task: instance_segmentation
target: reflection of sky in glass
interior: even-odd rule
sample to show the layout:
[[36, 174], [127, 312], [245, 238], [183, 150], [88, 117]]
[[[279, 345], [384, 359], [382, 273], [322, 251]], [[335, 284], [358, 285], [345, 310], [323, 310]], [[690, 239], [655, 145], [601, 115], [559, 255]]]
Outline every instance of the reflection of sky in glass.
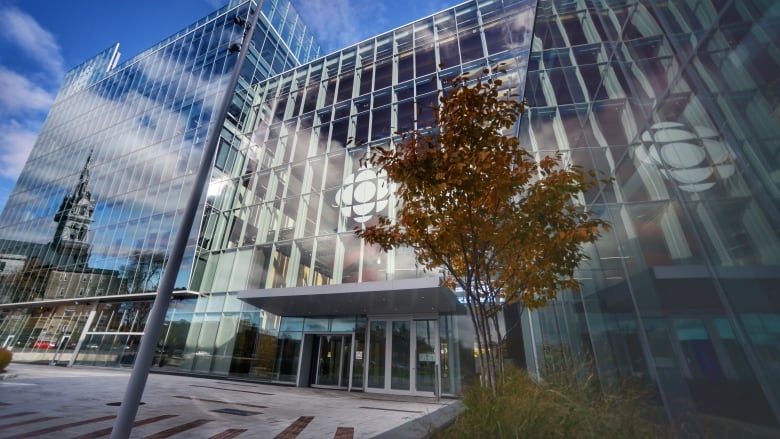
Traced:
[[[146, 191], [164, 181], [173, 181], [186, 175], [199, 160], [198, 154], [206, 135], [219, 94], [224, 91], [227, 69], [233, 66], [223, 47], [237, 37], [235, 27], [224, 15], [219, 27], [212, 26], [213, 40], [202, 27], [194, 32], [191, 37], [178, 40], [117, 69], [110, 76], [84, 92], [59, 101], [55, 104], [15, 191], [24, 193], [57, 175], [68, 175], [69, 167], [72, 174], [84, 164], [76, 154], [86, 155], [94, 149], [91, 184], [94, 195], [101, 202], [123, 207], [114, 218], [135, 217], [130, 211], [144, 212], [165, 211], [166, 197], [146, 198]], [[66, 192], [73, 183], [67, 179], [54, 180], [59, 189]], [[16, 206], [11, 210], [17, 215], [23, 214], [24, 206]], [[212, 41], [211, 45], [199, 45], [198, 40]], [[51, 195], [42, 191], [36, 191], [39, 196]], [[53, 212], [37, 210], [43, 216]]]
[[[588, 204], [635, 203], [620, 214], [625, 236], [640, 243], [627, 270], [633, 273], [655, 265], [700, 263], [702, 242], [715, 263], [726, 266], [776, 263], [780, 258], [780, 241], [766, 213], [777, 209], [764, 196], [752, 197], [750, 184], [769, 194], [780, 193], [769, 175], [780, 173], [777, 161], [766, 156], [768, 138], [776, 138], [780, 130], [769, 112], [748, 110], [766, 107], [768, 87], [757, 86], [764, 79], [748, 70], [749, 63], [732, 64], [724, 54], [733, 49], [726, 40], [715, 39], [703, 46], [694, 58], [664, 37], [664, 24], [639, 1], [616, 8], [616, 14], [624, 15], [619, 46], [602, 44], [593, 37], [613, 30], [598, 30], [599, 23], [590, 21], [587, 14], [566, 16], [542, 15], [536, 24], [525, 95], [531, 107], [522, 126], [521, 138], [528, 148], [541, 156], [559, 150], [568, 162], [615, 176], [614, 183], [583, 195]], [[668, 4], [657, 11], [677, 27], [677, 32], [690, 32], [693, 24], [675, 12], [677, 5]], [[734, 13], [735, 22], [712, 32], [731, 32], [732, 26], [741, 27], [754, 20], [749, 14]], [[625, 257], [616, 245], [608, 247], [599, 240], [598, 248], [608, 257]], [[734, 159], [741, 155], [757, 172], [747, 172]], [[610, 283], [627, 277], [620, 271], [609, 274]], [[712, 94], [712, 85], [719, 84], [717, 97]], [[750, 116], [732, 110], [736, 107], [746, 110]], [[698, 38], [694, 33], [684, 33], [685, 38]], [[720, 67], [714, 67], [715, 60], [723, 58]], [[544, 2], [539, 10], [550, 11]], [[621, 62], [607, 62], [615, 56]], [[677, 75], [689, 70], [696, 74]], [[739, 47], [749, 53], [749, 45]], [[628, 211], [645, 212], [635, 216]]]
[[195, 285], [202, 279], [201, 291], [218, 291], [225, 287], [224, 273], [246, 276], [235, 268], [250, 264], [255, 272], [240, 287], [254, 288], [308, 285], [405, 278], [419, 275], [410, 258], [389, 255], [384, 263], [377, 263], [376, 249], [367, 248], [353, 236], [353, 227], [376, 223], [376, 214], [391, 215], [396, 202], [383, 177], [360, 166], [367, 147], [385, 145], [395, 131], [431, 122], [431, 105], [436, 105], [442, 77], [463, 73], [481, 72], [485, 65], [503, 64], [507, 73], [493, 72], [504, 80], [505, 88], [517, 93], [523, 88], [535, 7], [534, 1], [523, 1], [505, 6], [498, 1], [468, 2], [342, 50], [249, 87], [243, 107], [231, 110], [217, 157], [217, 169], [212, 177], [209, 201], [199, 241], [202, 247]]
[[[209, 133], [216, 129], [216, 111], [224, 95], [238, 55], [227, 49], [231, 44], [241, 41], [244, 28], [234, 21], [235, 16], [248, 17], [245, 4], [232, 9], [224, 8], [104, 74], [106, 66], [116, 60], [113, 47], [80, 65], [69, 74], [58, 99], [54, 104], [0, 221], [0, 238], [42, 244], [51, 242], [56, 225], [53, 219], [64, 195], [72, 191], [88, 154], [92, 151], [89, 187], [97, 204], [89, 230], [90, 255], [89, 268], [122, 269], [134, 255], [166, 252], [179, 220], [180, 211], [191, 188], [193, 175], [201, 159], [202, 150]], [[257, 56], [265, 45], [275, 47], [262, 67], [257, 60], [246, 68], [251, 83], [273, 71], [275, 58], [279, 69], [288, 69], [296, 62], [274, 31], [258, 26], [250, 46], [250, 56]], [[176, 286], [186, 286], [188, 269], [184, 269]], [[309, 42], [306, 50], [319, 50]], [[192, 258], [191, 254], [185, 257], [185, 266]]]
[[[774, 298], [780, 249], [776, 211], [780, 194], [776, 84], [777, 38], [769, 38], [780, 9], [768, 2], [700, 2], [699, 13], [692, 13], [688, 2], [601, 2], [599, 8], [580, 8], [580, 3], [541, 0], [535, 20], [536, 1], [471, 1], [288, 71], [291, 66], [317, 58], [318, 50], [286, 1], [263, 1], [264, 11], [224, 125], [198, 240], [200, 251], [193, 278], [206, 291], [398, 279], [419, 275], [409, 248], [386, 254], [362, 244], [351, 231], [367, 219], [368, 206], [392, 217], [393, 195], [385, 207], [381, 176], [360, 167], [365, 149], [386, 144], [392, 132], [429, 122], [441, 76], [479, 72], [487, 65], [505, 63], [504, 85], [527, 99], [531, 107], [520, 130], [522, 144], [539, 157], [561, 151], [567, 162], [606, 172], [615, 181], [582, 195], [583, 201], [613, 224], [595, 245], [585, 247], [591, 258], [581, 266], [584, 293], [538, 313], [544, 341], [573, 336], [573, 347], [594, 348], [606, 370], [634, 376], [655, 375], [642, 360], [642, 340], [662, 349], [658, 364], [674, 362], [685, 367], [664, 369], [663, 394], [678, 395], [698, 360], [680, 350], [696, 336], [698, 348], [713, 340], [707, 361], [710, 371], [720, 364], [728, 375], [711, 383], [755, 383], [751, 372], [776, 361], [776, 335], [759, 322], [777, 316]], [[52, 240], [55, 213], [65, 194], [72, 191], [89, 151], [94, 150], [90, 187], [98, 204], [91, 227], [91, 266], [122, 270], [131, 254], [165, 252], [205, 138], [215, 127], [214, 112], [232, 65], [222, 50], [211, 52], [210, 41], [221, 47], [240, 37], [224, 8], [118, 67], [104, 79], [96, 69], [113, 60], [111, 49], [73, 69], [1, 219], [0, 237], [43, 244]], [[755, 346], [747, 364], [733, 334]], [[672, 402], [671, 412], [689, 412], [688, 394]], [[570, 316], [565, 325], [548, 324], [547, 313]], [[189, 269], [183, 269], [176, 285], [186, 286]], [[191, 251], [182, 266], [194, 265]], [[22, 251], [7, 245], [0, 252]], [[260, 32], [272, 24], [278, 32]], [[763, 376], [777, 376], [766, 367]]]
[[[522, 123], [521, 143], [539, 156], [560, 152], [567, 162], [603, 172], [615, 180], [583, 195], [583, 202], [613, 225], [595, 244], [584, 247], [590, 259], [582, 264], [577, 275], [584, 287], [580, 294], [562, 293], [560, 302], [539, 312], [541, 341], [561, 340], [575, 352], [596, 352], [605, 379], [615, 376], [665, 376], [658, 383], [671, 417], [688, 416], [690, 406], [708, 414], [755, 423], [760, 412], [776, 426], [777, 411], [769, 408], [778, 398], [776, 359], [777, 334], [756, 322], [778, 320], [777, 288], [780, 258], [779, 216], [780, 168], [777, 87], [778, 60], [766, 54], [778, 53], [778, 38], [764, 38], [777, 33], [775, 24], [780, 13], [778, 2], [754, 2], [748, 11], [743, 2], [700, 1], [696, 6], [709, 14], [696, 14], [687, 2], [600, 2], [605, 10], [578, 9], [572, 4], [542, 0], [537, 11], [525, 96], [531, 106]], [[701, 392], [697, 389], [731, 386], [745, 392], [738, 410], [734, 409], [731, 395]], [[734, 349], [700, 356], [701, 352], [728, 344]], [[643, 362], [642, 343], [650, 343], [650, 356]], [[577, 320], [585, 323], [569, 327], [567, 323]]]

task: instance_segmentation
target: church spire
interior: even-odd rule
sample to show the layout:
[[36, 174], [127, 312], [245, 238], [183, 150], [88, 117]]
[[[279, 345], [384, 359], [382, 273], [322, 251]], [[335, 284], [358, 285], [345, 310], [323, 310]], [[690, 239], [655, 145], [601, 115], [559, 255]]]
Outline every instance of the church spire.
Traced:
[[89, 168], [91, 164], [92, 158], [93, 150], [90, 150], [90, 152], [80, 176], [79, 181], [77, 188], [75, 192], [81, 197], [92, 197], [88, 190], [89, 176]]
[[61, 257], [66, 257], [60, 262], [82, 266], [86, 266], [90, 247], [87, 234], [90, 224], [93, 220], [93, 215], [95, 207], [95, 202], [89, 189], [90, 168], [93, 151], [91, 150], [82, 170], [77, 184], [72, 193], [64, 197], [60, 207], [54, 217], [54, 221], [58, 224], [52, 245]]

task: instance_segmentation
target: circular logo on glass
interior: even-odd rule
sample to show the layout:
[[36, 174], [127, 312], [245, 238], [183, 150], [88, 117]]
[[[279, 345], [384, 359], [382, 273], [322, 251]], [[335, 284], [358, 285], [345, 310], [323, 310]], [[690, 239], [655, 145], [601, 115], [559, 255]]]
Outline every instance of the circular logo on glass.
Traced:
[[335, 200], [341, 207], [342, 215], [362, 224], [370, 220], [375, 215], [385, 209], [388, 205], [390, 190], [385, 172], [378, 172], [374, 169], [362, 168], [345, 178], [342, 187], [337, 191]]
[[718, 179], [726, 179], [735, 173], [734, 155], [715, 130], [698, 126], [693, 127], [686, 124], [675, 122], [660, 122], [653, 125], [641, 135], [642, 145], [635, 149], [636, 156], [644, 163], [656, 167], [665, 178], [675, 181], [681, 189], [690, 192], [698, 192], [710, 189], [715, 185]]

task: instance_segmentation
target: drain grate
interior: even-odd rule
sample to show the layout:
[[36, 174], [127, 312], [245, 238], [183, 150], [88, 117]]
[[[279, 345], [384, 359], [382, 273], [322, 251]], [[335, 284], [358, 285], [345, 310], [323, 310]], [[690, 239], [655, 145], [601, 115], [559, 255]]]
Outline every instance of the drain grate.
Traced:
[[[110, 402], [105, 405], [112, 406], [121, 406], [121, 402]], [[139, 407], [140, 405], [144, 405], [147, 403], [143, 402], [139, 402]]]
[[224, 408], [220, 409], [212, 410], [214, 412], [244, 416], [250, 416], [258, 414], [262, 414], [262, 412], [249, 411], [237, 409], [229, 408]]

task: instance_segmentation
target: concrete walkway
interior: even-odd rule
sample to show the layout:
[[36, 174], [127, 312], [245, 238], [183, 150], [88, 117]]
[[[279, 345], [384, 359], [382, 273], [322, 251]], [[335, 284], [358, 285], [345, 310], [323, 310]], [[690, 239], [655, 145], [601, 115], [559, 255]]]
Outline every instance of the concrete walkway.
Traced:
[[[170, 438], [336, 438], [340, 439], [373, 437], [400, 438], [420, 438], [449, 422], [460, 411], [460, 403], [455, 400], [381, 395], [366, 393], [280, 386], [207, 378], [157, 374], [150, 374], [131, 438]], [[0, 438], [108, 438], [129, 378], [129, 370], [78, 367], [70, 368], [12, 363], [5, 374], [0, 374]]]

